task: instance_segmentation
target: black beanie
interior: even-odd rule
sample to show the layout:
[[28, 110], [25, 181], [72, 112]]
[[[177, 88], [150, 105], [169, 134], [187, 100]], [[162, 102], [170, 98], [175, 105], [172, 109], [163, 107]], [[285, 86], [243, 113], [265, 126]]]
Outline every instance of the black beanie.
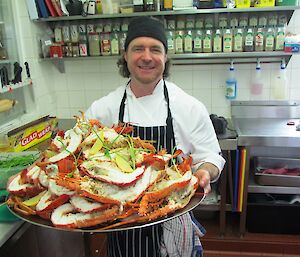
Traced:
[[165, 49], [167, 53], [167, 40], [164, 28], [164, 25], [158, 20], [154, 18], [147, 17], [143, 16], [145, 17], [141, 17], [133, 18], [131, 21], [129, 25], [124, 47], [125, 47], [125, 51], [127, 51], [128, 46], [131, 41], [138, 37], [150, 37], [158, 40], [161, 41], [165, 48]]

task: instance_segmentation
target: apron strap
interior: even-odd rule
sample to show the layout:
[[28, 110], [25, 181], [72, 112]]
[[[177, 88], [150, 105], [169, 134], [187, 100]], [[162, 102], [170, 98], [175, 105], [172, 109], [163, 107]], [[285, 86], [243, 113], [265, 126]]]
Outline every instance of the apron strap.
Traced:
[[[167, 120], [166, 118], [167, 130], [167, 137], [170, 138], [174, 138], [173, 121], [172, 115], [170, 110], [169, 97], [168, 92], [165, 81], [164, 82], [164, 96], [167, 103], [168, 111]], [[127, 89], [125, 89], [121, 102], [119, 110], [119, 121], [120, 123], [124, 123], [124, 118], [125, 102], [127, 97], [126, 90]], [[127, 86], [129, 83], [128, 81], [128, 83]]]

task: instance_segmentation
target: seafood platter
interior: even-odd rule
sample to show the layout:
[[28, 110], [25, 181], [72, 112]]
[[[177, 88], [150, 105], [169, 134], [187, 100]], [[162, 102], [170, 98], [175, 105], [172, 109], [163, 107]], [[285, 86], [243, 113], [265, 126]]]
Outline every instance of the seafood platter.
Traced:
[[[41, 157], [32, 164], [15, 175], [9, 178], [7, 185], [9, 196], [7, 201], [10, 211], [22, 219], [34, 224], [63, 230], [108, 232], [152, 225], [165, 221], [183, 214], [193, 209], [203, 200], [204, 196], [202, 189], [198, 190], [198, 180], [191, 172], [192, 156], [177, 158], [182, 155], [182, 151], [177, 150], [173, 153], [168, 153], [162, 149], [157, 153], [152, 143], [130, 135], [132, 131], [132, 127], [125, 125], [114, 126], [110, 128], [103, 126], [98, 120], [85, 120], [83, 115], [75, 118], [78, 120], [73, 128], [65, 131], [58, 131], [46, 150], [41, 153]], [[176, 161], [181, 158], [181, 162]]]

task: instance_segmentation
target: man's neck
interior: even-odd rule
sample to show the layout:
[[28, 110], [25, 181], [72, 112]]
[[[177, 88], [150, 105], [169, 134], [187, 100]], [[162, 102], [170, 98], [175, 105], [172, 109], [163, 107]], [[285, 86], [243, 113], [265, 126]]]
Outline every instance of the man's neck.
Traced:
[[130, 86], [131, 90], [135, 96], [137, 98], [149, 95], [151, 95], [155, 89], [160, 80], [158, 82], [149, 84], [142, 84], [135, 81], [131, 81]]

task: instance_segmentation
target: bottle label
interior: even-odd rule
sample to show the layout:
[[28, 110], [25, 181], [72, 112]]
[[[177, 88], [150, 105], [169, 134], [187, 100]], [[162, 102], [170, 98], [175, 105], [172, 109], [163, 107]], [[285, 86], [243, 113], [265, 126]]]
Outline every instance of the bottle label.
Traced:
[[211, 49], [211, 38], [208, 34], [207, 37], [206, 35], [203, 41], [203, 48], [209, 50]]
[[214, 45], [213, 49], [214, 47], [214, 52], [221, 52], [222, 50], [222, 44], [221, 37], [218, 35], [217, 34], [214, 38]]
[[201, 49], [202, 47], [202, 41], [200, 37], [195, 37], [194, 40], [194, 49]]
[[234, 99], [236, 96], [236, 83], [234, 82], [226, 82], [226, 92], [225, 94], [226, 98], [230, 99]]
[[253, 46], [253, 34], [252, 33], [248, 33], [245, 38], [245, 46]]
[[176, 35], [175, 44], [175, 52], [178, 53], [183, 53], [183, 41], [181, 36], [179, 34], [177, 37]]
[[240, 33], [235, 35], [234, 44], [234, 50], [237, 51], [242, 51], [242, 36]]
[[186, 35], [188, 36], [185, 36], [184, 43], [184, 52], [192, 52], [192, 37], [190, 35]]
[[276, 50], [283, 50], [284, 48], [284, 41], [285, 37], [283, 32], [282, 32], [278, 33], [278, 34], [276, 38]]

